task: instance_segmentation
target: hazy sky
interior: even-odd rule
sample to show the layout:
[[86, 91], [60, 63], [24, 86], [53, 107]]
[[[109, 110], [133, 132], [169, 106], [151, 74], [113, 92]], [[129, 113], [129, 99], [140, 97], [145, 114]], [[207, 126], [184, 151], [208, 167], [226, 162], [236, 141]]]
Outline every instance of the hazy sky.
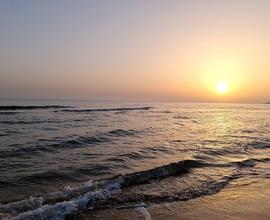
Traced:
[[[1, 0], [0, 5], [0, 98], [49, 98], [80, 99], [115, 99], [165, 101], [224, 101], [259, 102], [270, 101], [270, 1], [249, 0], [187, 0], [183, 1], [109, 0], [105, 1], [101, 0], [78, 0], [74, 1], [48, 0], [44, 1], [36, 0]], [[228, 91], [222, 96], [215, 91], [215, 86], [218, 81], [226, 81], [228, 85]]]

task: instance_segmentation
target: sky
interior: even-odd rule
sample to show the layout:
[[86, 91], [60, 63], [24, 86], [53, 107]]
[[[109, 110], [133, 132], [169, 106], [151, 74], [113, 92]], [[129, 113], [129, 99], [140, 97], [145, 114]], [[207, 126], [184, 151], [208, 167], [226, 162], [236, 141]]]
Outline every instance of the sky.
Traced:
[[[120, 100], [137, 101], [212, 102], [265, 102], [270, 100], [270, 1], [256, 0], [162, 0], [135, 0], [131, 1], [121, 0], [55, 0], [24, 0], [1, 0], [0, 5], [0, 98], [68, 99]], [[226, 87], [226, 91], [219, 90]]]

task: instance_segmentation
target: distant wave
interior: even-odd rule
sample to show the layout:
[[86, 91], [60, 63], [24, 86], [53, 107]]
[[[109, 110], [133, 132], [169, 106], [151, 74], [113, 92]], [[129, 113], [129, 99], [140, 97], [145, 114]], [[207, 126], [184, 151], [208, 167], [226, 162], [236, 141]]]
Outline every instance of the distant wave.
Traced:
[[0, 124], [12, 125], [16, 125], [20, 124], [25, 125], [40, 124], [45, 123], [58, 123], [61, 121], [51, 120], [45, 120], [29, 121], [21, 121], [23, 120], [17, 121], [6, 120], [2, 120], [1, 119]]
[[64, 109], [60, 111], [69, 112], [102, 112], [119, 111], [132, 111], [145, 110], [149, 110], [153, 108], [154, 107], [150, 107], [146, 106], [147, 107], [131, 107], [115, 108], [104, 108], [88, 109]]
[[177, 115], [172, 117], [175, 119], [190, 119], [190, 117], [179, 115]]
[[140, 133], [140, 131], [132, 129], [127, 130], [121, 129], [117, 129], [113, 130], [107, 133], [111, 134], [109, 135], [120, 136], [126, 136], [135, 135], [139, 133]]
[[[26, 146], [22, 148], [14, 149], [0, 150], [0, 158], [20, 157], [26, 153], [29, 157], [44, 152], [56, 152], [63, 149], [78, 148], [93, 146], [104, 143], [108, 143], [112, 141], [113, 138], [139, 135], [141, 133], [145, 130], [123, 129], [116, 129], [107, 132], [90, 135], [83, 135], [76, 137], [72, 139], [66, 139], [40, 139], [40, 144], [34, 145]], [[9, 121], [0, 121], [0, 123], [12, 123]], [[23, 124], [27, 124], [29, 123], [23, 122], [18, 122]], [[35, 122], [30, 122], [31, 124]]]
[[55, 105], [51, 105], [35, 106], [17, 106], [14, 105], [10, 106], [0, 106], [0, 111], [6, 111], [23, 110], [29, 110], [46, 109], [55, 109], [68, 108], [72, 108], [69, 106], [65, 106]]
[[268, 140], [264, 140], [266, 141], [255, 141], [253, 142], [248, 144], [248, 147], [259, 149], [266, 149], [270, 148], [270, 141]]
[[22, 112], [8, 111], [2, 111], [4, 112], [0, 112], [0, 115], [12, 115], [21, 113]]

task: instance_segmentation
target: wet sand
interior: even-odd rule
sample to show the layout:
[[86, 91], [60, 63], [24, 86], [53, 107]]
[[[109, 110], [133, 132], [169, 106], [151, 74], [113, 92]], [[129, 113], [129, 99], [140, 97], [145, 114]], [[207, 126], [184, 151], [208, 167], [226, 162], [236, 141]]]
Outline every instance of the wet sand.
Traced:
[[[158, 220], [195, 220], [199, 219], [216, 220], [228, 219], [235, 220], [270, 220], [270, 180], [256, 178], [251, 179], [241, 180], [241, 186], [237, 180], [236, 180], [215, 195], [201, 197], [184, 202], [176, 202], [157, 204], [153, 204], [146, 207], [146, 210], [142, 209], [109, 209], [85, 212], [76, 217], [76, 220], [103, 220], [107, 219], [114, 220], [134, 220], [149, 219]], [[148, 211], [150, 216], [146, 216]]]

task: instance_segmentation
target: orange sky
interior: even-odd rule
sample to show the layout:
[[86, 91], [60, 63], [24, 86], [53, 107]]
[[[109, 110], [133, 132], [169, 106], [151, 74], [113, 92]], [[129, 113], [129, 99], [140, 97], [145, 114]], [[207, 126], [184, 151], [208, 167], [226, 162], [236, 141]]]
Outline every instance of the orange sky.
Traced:
[[[198, 1], [119, 1], [54, 1], [39, 2], [33, 1], [22, 2], [17, 0], [0, 2], [0, 26], [1, 30], [0, 47], [0, 98], [31, 98], [104, 99], [154, 101], [192, 101], [245, 102], [261, 102], [270, 101], [270, 64], [269, 60], [270, 42], [270, 2], [261, 0], [256, 1], [240, 0], [216, 1], [212, 0]], [[221, 81], [228, 83], [228, 90], [222, 95], [216, 91], [216, 84]]]

